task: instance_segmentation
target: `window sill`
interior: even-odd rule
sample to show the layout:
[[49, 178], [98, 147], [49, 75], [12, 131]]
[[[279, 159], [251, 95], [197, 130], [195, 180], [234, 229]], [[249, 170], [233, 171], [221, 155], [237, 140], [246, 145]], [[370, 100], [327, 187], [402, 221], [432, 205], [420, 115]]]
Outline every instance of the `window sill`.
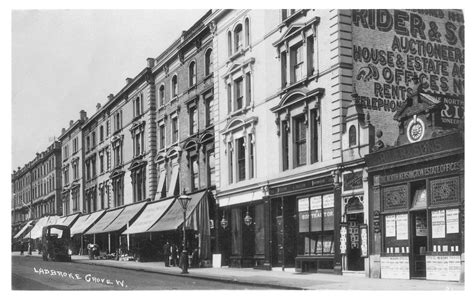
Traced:
[[246, 106], [236, 111], [232, 112], [228, 114], [227, 119], [229, 119], [235, 116], [239, 115], [244, 114], [250, 110], [251, 108], [251, 106]]
[[189, 93], [193, 90], [197, 89], [197, 84], [194, 84], [188, 88], [187, 93]]
[[281, 95], [285, 94], [286, 93], [291, 90], [295, 89], [301, 86], [307, 86], [309, 82], [310, 82], [318, 76], [314, 74], [311, 75], [308, 75], [304, 78], [296, 82], [291, 83], [288, 85], [284, 87], [282, 87], [279, 93]]
[[232, 62], [238, 58], [244, 55], [250, 48], [250, 46], [247, 46], [240, 49], [231, 55], [228, 59], [226, 63], [228, 63], [227, 64]]
[[280, 29], [286, 26], [288, 26], [300, 16], [306, 16], [308, 9], [301, 9], [297, 11], [283, 20], [282, 19], [282, 23], [279, 26]]

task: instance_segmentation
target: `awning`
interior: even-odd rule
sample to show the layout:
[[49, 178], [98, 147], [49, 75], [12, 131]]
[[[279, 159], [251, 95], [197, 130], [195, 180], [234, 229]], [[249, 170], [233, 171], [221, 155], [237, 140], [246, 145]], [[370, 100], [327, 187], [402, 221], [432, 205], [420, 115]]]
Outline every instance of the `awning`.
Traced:
[[20, 237], [32, 224], [33, 220], [32, 222], [31, 220], [27, 222], [23, 227], [14, 237], [14, 239], [16, 239]]
[[223, 207], [228, 206], [244, 203], [253, 201], [260, 200], [263, 198], [263, 193], [261, 189], [243, 193], [229, 196], [219, 197], [218, 198], [219, 207]]
[[[152, 226], [147, 232], [157, 232], [164, 231], [175, 230], [182, 224], [183, 220], [183, 210], [178, 200], [176, 198], [175, 200], [163, 217], [160, 218], [157, 223]], [[187, 218], [192, 214], [194, 210], [201, 200], [206, 193], [206, 191], [202, 191], [191, 195], [191, 199], [188, 205], [187, 212]]]
[[110, 225], [109, 224], [113, 222], [124, 209], [125, 208], [118, 208], [120, 209], [110, 210], [112, 211], [107, 211], [104, 216], [101, 217], [100, 220], [85, 233], [87, 235], [99, 233], [104, 233], [106, 228]]
[[42, 237], [42, 230], [44, 226], [51, 225], [55, 223], [59, 217], [57, 216], [46, 216], [39, 219], [39, 220], [31, 230], [29, 233], [24, 236], [26, 238], [37, 239]]
[[174, 165], [176, 166], [173, 166], [171, 178], [168, 192], [167, 197], [170, 197], [174, 195], [175, 187], [176, 189], [176, 184], [178, 180], [179, 169], [179, 165]]
[[140, 211], [147, 204], [144, 202], [140, 202], [142, 203], [133, 204], [126, 206], [117, 218], [109, 225], [105, 228], [104, 232], [111, 232], [118, 231], [123, 228], [127, 226], [127, 225], [131, 220], [135, 218]]
[[167, 189], [165, 188], [164, 187], [164, 186], [166, 178], [166, 170], [163, 170], [160, 172], [158, 185], [157, 189], [156, 196], [160, 197], [161, 196], [163, 191]]
[[130, 234], [143, 233], [148, 231], [148, 229], [154, 225], [171, 205], [174, 199], [174, 197], [148, 204], [140, 215], [130, 227], [121, 234]]
[[74, 224], [71, 229], [71, 236], [75, 235], [76, 234], [82, 234], [103, 215], [105, 211], [103, 210], [101, 211], [95, 212], [90, 214], [79, 217], [77, 221]]
[[[71, 226], [71, 225], [79, 215], [78, 213], [74, 214], [71, 214], [73, 215], [58, 218], [56, 222], [54, 224], [58, 225]], [[50, 232], [54, 234], [56, 233], [57, 234], [63, 232], [58, 229], [54, 229]]]

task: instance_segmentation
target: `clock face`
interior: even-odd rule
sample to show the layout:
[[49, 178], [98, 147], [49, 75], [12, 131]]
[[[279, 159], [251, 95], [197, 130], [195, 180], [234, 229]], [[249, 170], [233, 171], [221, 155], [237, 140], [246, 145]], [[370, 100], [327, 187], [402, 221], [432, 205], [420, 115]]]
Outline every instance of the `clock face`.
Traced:
[[412, 119], [409, 124], [408, 127], [408, 138], [410, 142], [415, 142], [420, 141], [423, 137], [425, 129], [425, 128], [424, 124], [422, 120], [418, 118], [419, 119]]

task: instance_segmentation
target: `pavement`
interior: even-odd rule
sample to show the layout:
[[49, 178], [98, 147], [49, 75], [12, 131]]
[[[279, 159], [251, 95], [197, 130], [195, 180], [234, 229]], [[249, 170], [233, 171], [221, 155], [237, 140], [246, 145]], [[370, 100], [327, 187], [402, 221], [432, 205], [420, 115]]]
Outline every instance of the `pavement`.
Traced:
[[[301, 290], [316, 290], [320, 289], [329, 290], [436, 290], [464, 290], [464, 283], [456, 282], [438, 281], [416, 280], [374, 279], [356, 275], [340, 275], [316, 273], [297, 273], [292, 270], [287, 270], [275, 269], [271, 271], [259, 270], [251, 268], [231, 268], [227, 267], [217, 268], [189, 268], [189, 274], [181, 274], [181, 269], [178, 267], [165, 267], [164, 262], [143, 262], [127, 261], [105, 260], [89, 260], [87, 256], [72, 255], [72, 262], [90, 265], [112, 267], [140, 271], [179, 276], [189, 278], [197, 278], [207, 280], [254, 285], [278, 289]], [[23, 257], [40, 257], [36, 251], [30, 256], [25, 254]], [[12, 255], [16, 256], [20, 256], [20, 252], [13, 252]]]

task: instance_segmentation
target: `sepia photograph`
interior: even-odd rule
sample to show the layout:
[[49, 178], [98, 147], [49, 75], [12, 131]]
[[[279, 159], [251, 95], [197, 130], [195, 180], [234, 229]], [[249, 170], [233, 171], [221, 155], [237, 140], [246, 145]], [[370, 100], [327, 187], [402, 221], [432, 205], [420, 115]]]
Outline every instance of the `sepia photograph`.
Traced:
[[269, 290], [465, 291], [465, 167], [464, 154], [465, 38], [464, 9], [396, 9], [324, 9], [309, 7], [294, 9], [269, 8], [131, 9], [11, 9], [11, 257], [11, 291], [186, 290]]

